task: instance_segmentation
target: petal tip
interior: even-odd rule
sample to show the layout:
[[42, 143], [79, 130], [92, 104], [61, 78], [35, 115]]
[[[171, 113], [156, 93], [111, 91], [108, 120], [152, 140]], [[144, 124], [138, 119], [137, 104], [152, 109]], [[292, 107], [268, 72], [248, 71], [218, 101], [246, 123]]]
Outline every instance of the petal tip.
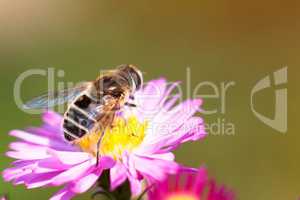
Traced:
[[197, 104], [199, 105], [197, 106], [201, 106], [203, 102], [204, 101], [200, 98], [196, 99], [193, 101]]
[[20, 130], [12, 130], [7, 134], [11, 136], [15, 136], [19, 133], [16, 133]]

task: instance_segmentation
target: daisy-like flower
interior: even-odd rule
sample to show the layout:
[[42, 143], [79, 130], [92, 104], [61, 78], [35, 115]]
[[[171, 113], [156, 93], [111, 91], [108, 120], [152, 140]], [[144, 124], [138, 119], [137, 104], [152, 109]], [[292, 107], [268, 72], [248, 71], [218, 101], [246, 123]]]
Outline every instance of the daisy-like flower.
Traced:
[[227, 189], [223, 186], [220, 187], [216, 185], [215, 181], [208, 179], [206, 170], [203, 166], [197, 170], [187, 169], [186, 168], [179, 170], [176, 175], [170, 176], [163, 181], [159, 182], [155, 184], [149, 189], [148, 194], [148, 199], [151, 200], [234, 200], [235, 198], [233, 192]]
[[168, 174], [175, 174], [180, 167], [174, 160], [174, 155], [170, 152], [184, 142], [199, 140], [205, 136], [203, 121], [200, 117], [194, 116], [201, 104], [201, 100], [189, 100], [175, 105], [180, 96], [179, 94], [171, 95], [177, 84], [168, 85], [165, 79], [159, 79], [148, 82], [147, 86], [136, 92], [137, 108], [126, 108], [116, 120], [114, 128], [106, 130], [101, 143], [99, 151], [101, 155], [98, 165], [96, 167], [96, 158], [91, 149], [99, 139], [100, 133], [91, 133], [85, 136], [75, 145], [71, 145], [63, 139], [63, 133], [61, 128], [62, 116], [54, 112], [48, 111], [43, 114], [43, 120], [44, 124], [40, 127], [30, 128], [26, 131], [16, 130], [9, 133], [20, 140], [10, 144], [11, 150], [7, 152], [7, 156], [18, 159], [12, 163], [13, 167], [4, 170], [3, 176], [6, 181], [12, 181], [15, 185], [24, 184], [28, 189], [46, 186], [65, 186], [50, 199], [52, 200], [67, 200], [79, 193], [83, 193], [93, 186], [105, 168], [110, 170], [110, 184], [112, 190], [118, 187], [128, 179], [132, 194], [137, 195], [142, 191], [142, 180], [146, 179], [155, 181], [164, 180]]

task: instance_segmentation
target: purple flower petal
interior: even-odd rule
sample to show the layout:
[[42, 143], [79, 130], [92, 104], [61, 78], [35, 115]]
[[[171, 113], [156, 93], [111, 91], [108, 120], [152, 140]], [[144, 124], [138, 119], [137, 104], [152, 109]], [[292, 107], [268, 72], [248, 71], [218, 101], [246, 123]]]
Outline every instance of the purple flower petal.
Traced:
[[[139, 153], [152, 152], [152, 153], [159, 152], [168, 152], [176, 148], [180, 144], [186, 141], [190, 141], [198, 139], [205, 137], [206, 133], [204, 129], [203, 122], [202, 118], [198, 117], [193, 117], [187, 120], [186, 120], [184, 125], [183, 125], [179, 128], [176, 130], [165, 133], [164, 134], [162, 130], [159, 135], [153, 136], [145, 139], [138, 151]], [[165, 128], [168, 129], [168, 127]], [[171, 127], [170, 130], [172, 129]]]
[[61, 160], [56, 157], [49, 157], [51, 158], [44, 159], [37, 161], [37, 166], [35, 170], [35, 172], [38, 172], [40, 168], [42, 169], [59, 170], [65, 170], [70, 168], [71, 167], [70, 164], [65, 164], [61, 162]]
[[43, 113], [42, 118], [45, 123], [54, 127], [60, 127], [62, 122], [62, 116], [55, 112], [50, 110], [47, 110], [47, 111]]
[[64, 151], [48, 150], [49, 154], [55, 157], [62, 163], [68, 165], [72, 165], [76, 164], [81, 163], [90, 159], [91, 159], [92, 156], [89, 154], [85, 152], [74, 152]]
[[43, 152], [37, 152], [39, 151], [31, 152], [30, 154], [27, 152], [19, 152], [14, 151], [10, 151], [6, 152], [7, 153], [5, 154], [9, 157], [17, 159], [29, 160], [42, 159], [50, 157], [51, 156]]
[[32, 168], [33, 166], [34, 165], [29, 165], [26, 167], [22, 167], [10, 168], [6, 169], [2, 172], [4, 180], [6, 181], [10, 181], [17, 178], [25, 175], [33, 173], [32, 172], [31, 166]]
[[161, 109], [160, 107], [160, 112], [156, 114], [158, 115], [155, 116], [155, 118], [160, 119], [166, 115], [170, 110], [171, 107], [174, 106], [175, 103], [179, 100], [180, 96], [179, 94], [173, 96], [165, 102], [164, 101], [164, 105], [163, 105]]
[[26, 175], [30, 177], [28, 179], [24, 181], [26, 185], [27, 188], [30, 189], [45, 186], [51, 183], [52, 181], [51, 179], [59, 173], [60, 172], [50, 172], [48, 173], [38, 173], [31, 175], [32, 174]]
[[95, 162], [86, 161], [67, 170], [61, 173], [55, 177], [53, 178], [52, 183], [54, 185], [60, 185], [68, 182], [73, 181], [79, 178], [88, 172], [91, 167], [95, 167]]
[[193, 117], [186, 121], [186, 123], [181, 127], [172, 133], [168, 135], [164, 135], [160, 138], [161, 142], [163, 140], [165, 144], [163, 145], [165, 146], [176, 145], [176, 143], [180, 143], [184, 140], [190, 140], [194, 138], [195, 136], [195, 134], [199, 134], [203, 136], [203, 137], [206, 135], [203, 129], [203, 122], [202, 118], [197, 117]]
[[[198, 111], [199, 111], [199, 107], [202, 103], [203, 102], [199, 99], [197, 100], [188, 100], [178, 105], [167, 113], [165, 115], [163, 118], [159, 118], [155, 117], [153, 120], [154, 125], [155, 124], [160, 124], [158, 123], [169, 125], [170, 128], [174, 130], [180, 126], [185, 123], [185, 121], [191, 117]], [[167, 131], [173, 131], [171, 130], [167, 129], [169, 130]]]
[[147, 176], [151, 177], [156, 180], [163, 180], [166, 176], [167, 174], [171, 174], [176, 173], [179, 168], [179, 166], [176, 162], [159, 159], [147, 158], [148, 157], [135, 156], [134, 158], [134, 162], [136, 169], [142, 173], [147, 175]]
[[146, 87], [140, 93], [136, 94], [137, 103], [138, 107], [138, 115], [141, 120], [142, 120], [146, 117], [148, 117], [158, 112], [159, 111], [158, 106], [165, 96], [164, 96], [166, 89], [167, 84], [166, 79], [162, 78], [160, 79], [154, 80], [147, 83]]
[[142, 102], [140, 102], [143, 107], [143, 109], [147, 110], [151, 110], [155, 108], [157, 106], [164, 96], [167, 84], [166, 80], [163, 78], [155, 80], [153, 80], [148, 82], [142, 92], [143, 97]]
[[173, 153], [169, 152], [167, 153], [161, 153], [146, 155], [144, 155], [136, 153], [136, 155], [140, 157], [144, 157], [150, 159], [157, 159], [164, 160], [173, 161], [175, 159], [175, 155]]
[[[33, 134], [36, 135], [45, 137], [50, 138], [53, 140], [56, 140], [64, 142], [63, 134], [62, 133], [57, 127], [53, 127], [48, 125], [43, 125], [40, 127], [30, 127], [26, 129], [25, 130], [25, 131]], [[73, 147], [75, 146], [67, 145], [67, 143], [66, 142], [66, 146], [72, 147], [72, 149], [77, 149]]]
[[85, 192], [94, 185], [94, 184], [98, 179], [102, 172], [103, 171], [102, 168], [98, 168], [100, 169], [95, 170], [89, 174], [77, 180], [71, 188], [71, 192], [72, 191], [76, 193], [81, 193]]
[[122, 158], [123, 166], [125, 167], [128, 174], [136, 178], [138, 177], [137, 171], [136, 170], [134, 161], [134, 157], [129, 154], [130, 153], [124, 152]]
[[207, 177], [207, 173], [206, 168], [202, 167], [200, 168], [199, 168], [196, 178], [196, 180], [194, 182], [193, 190], [195, 194], [196, 194], [200, 195], [203, 191], [206, 183], [208, 179]]
[[136, 196], [142, 192], [142, 186], [141, 181], [135, 178], [130, 175], [129, 174], [128, 179], [130, 184], [131, 192], [133, 196]]
[[15, 130], [10, 132], [10, 135], [13, 136], [17, 137], [27, 142], [40, 145], [45, 146], [56, 148], [56, 147], [59, 148], [66, 145], [64, 142], [56, 140], [52, 140], [49, 138], [32, 134], [27, 132], [18, 130]]
[[113, 190], [117, 188], [119, 186], [127, 179], [127, 173], [125, 168], [120, 164], [116, 164], [113, 168], [110, 169], [110, 176], [111, 190]]
[[99, 167], [103, 168], [104, 169], [108, 169], [113, 167], [116, 163], [116, 162], [112, 157], [108, 156], [102, 156], [100, 159], [99, 163]]
[[69, 200], [77, 194], [73, 192], [72, 192], [69, 187], [70, 186], [67, 186], [58, 192], [53, 196], [48, 200]]

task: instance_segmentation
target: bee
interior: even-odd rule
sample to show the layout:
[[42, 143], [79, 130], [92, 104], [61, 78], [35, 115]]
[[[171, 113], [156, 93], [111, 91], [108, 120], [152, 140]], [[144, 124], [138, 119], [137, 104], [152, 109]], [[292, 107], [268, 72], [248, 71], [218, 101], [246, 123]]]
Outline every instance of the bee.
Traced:
[[99, 149], [105, 129], [113, 126], [117, 114], [125, 106], [135, 107], [136, 105], [130, 102], [134, 100], [134, 95], [135, 91], [141, 88], [143, 83], [143, 77], [141, 71], [135, 66], [125, 64], [127, 65], [121, 65], [114, 70], [112, 70], [98, 77], [94, 81], [81, 83], [72, 88], [54, 92], [48, 92], [48, 93], [35, 98], [27, 102], [24, 106], [27, 109], [39, 109], [52, 107], [56, 105], [68, 102], [68, 106], [63, 116], [62, 128], [64, 133], [64, 138], [71, 143], [77, 143], [87, 134], [98, 132], [102, 133], [97, 143], [97, 151], [96, 153], [98, 165], [99, 153]]

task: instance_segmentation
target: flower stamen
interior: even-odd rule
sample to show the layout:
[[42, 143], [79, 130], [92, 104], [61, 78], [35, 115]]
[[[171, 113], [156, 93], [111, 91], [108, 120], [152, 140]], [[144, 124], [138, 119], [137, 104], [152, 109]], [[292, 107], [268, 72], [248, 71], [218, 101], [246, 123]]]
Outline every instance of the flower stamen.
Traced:
[[168, 196], [165, 200], [199, 200], [199, 197], [195, 196], [196, 195], [185, 193], [180, 192], [178, 193], [174, 193]]
[[[145, 131], [147, 127], [147, 122], [140, 123], [136, 116], [131, 116], [126, 120], [120, 117], [116, 119], [112, 128], [108, 128], [104, 133], [99, 150], [101, 155], [110, 156], [116, 159], [121, 158], [124, 151], [130, 152], [141, 144], [145, 136]], [[98, 132], [94, 132], [96, 133], [91, 133], [83, 137], [78, 143], [82, 150], [91, 153], [95, 156], [97, 143], [102, 133]]]

